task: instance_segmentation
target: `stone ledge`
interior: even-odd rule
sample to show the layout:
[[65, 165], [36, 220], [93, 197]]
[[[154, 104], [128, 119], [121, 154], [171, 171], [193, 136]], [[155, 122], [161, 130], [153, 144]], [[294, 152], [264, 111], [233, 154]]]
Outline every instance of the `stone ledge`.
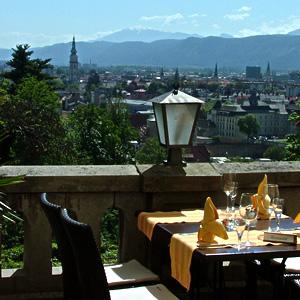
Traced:
[[26, 193], [53, 192], [117, 192], [115, 191], [122, 192], [139, 191], [140, 187], [140, 177], [134, 165], [101, 165], [83, 166], [77, 165], [79, 166], [4, 166], [0, 167], [0, 176], [4, 176], [8, 177], [20, 175], [25, 175], [25, 182], [17, 185], [4, 187], [6, 192], [15, 193]]

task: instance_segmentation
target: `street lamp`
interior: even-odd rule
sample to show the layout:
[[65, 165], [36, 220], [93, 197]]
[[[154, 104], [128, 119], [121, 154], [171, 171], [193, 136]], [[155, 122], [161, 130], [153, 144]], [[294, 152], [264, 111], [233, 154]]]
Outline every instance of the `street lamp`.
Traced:
[[198, 99], [178, 90], [175, 90], [161, 95], [150, 100], [153, 104], [160, 144], [168, 148], [168, 157], [165, 164], [169, 165], [184, 166], [187, 164], [182, 161], [182, 148], [191, 145], [193, 132], [194, 131], [199, 110], [204, 101]]

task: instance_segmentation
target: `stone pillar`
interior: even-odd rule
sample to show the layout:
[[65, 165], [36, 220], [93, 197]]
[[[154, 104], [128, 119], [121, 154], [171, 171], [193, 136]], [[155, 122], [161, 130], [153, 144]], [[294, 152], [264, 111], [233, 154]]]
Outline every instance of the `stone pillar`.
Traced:
[[96, 242], [99, 249], [100, 249], [100, 231], [101, 221], [102, 217], [107, 210], [109, 208], [113, 206], [113, 193], [70, 193], [69, 197], [66, 201], [66, 206], [70, 208], [73, 212], [74, 211], [78, 219], [78, 221], [89, 224], [91, 226], [94, 236]]
[[121, 261], [127, 261], [134, 258], [144, 262], [146, 258], [145, 236], [137, 229], [137, 216], [140, 211], [144, 211], [146, 208], [145, 194], [141, 193], [136, 193], [132, 192], [130, 193], [116, 193], [114, 207], [120, 210], [120, 253], [119, 253]]
[[47, 219], [39, 203], [39, 194], [24, 194], [22, 197], [22, 201], [20, 204], [21, 212], [23, 213], [24, 223], [24, 255], [23, 259], [24, 263], [24, 272], [33, 289], [40, 289], [44, 284], [46, 285], [52, 272], [51, 259], [51, 229]]

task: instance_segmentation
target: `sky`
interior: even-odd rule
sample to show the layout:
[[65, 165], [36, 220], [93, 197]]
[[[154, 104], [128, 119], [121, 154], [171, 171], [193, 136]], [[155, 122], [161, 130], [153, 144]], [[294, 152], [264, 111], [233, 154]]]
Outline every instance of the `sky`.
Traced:
[[224, 33], [239, 37], [264, 34], [284, 34], [300, 28], [300, 9], [299, 0], [212, 0], [206, 1], [202, 0], [153, 0], [149, 1], [137, 0], [110, 0], [106, 1], [98, 0], [13, 0], [0, 0], [0, 48], [11, 48], [19, 44], [27, 43], [35, 47], [70, 41], [74, 34], [77, 41], [87, 41], [96, 39], [125, 28], [152, 29], [174, 32], [196, 33], [202, 36], [219, 35]]

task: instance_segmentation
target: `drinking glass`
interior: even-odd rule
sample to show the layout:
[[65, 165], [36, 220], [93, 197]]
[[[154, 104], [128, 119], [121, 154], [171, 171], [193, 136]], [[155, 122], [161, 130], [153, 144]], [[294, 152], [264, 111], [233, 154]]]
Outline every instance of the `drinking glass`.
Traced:
[[232, 202], [236, 196], [237, 192], [237, 183], [235, 179], [236, 177], [236, 175], [232, 173], [228, 174], [224, 174], [222, 179], [223, 183], [223, 190], [227, 197], [226, 210], [227, 213], [234, 211], [234, 203], [232, 203]]
[[274, 211], [276, 223], [276, 231], [280, 231], [280, 222], [284, 205], [284, 199], [280, 198], [275, 198], [273, 202]]
[[237, 234], [238, 240], [238, 244], [234, 247], [237, 248], [239, 250], [241, 250], [243, 247], [243, 245], [241, 241], [246, 225], [245, 220], [240, 218], [235, 218], [234, 221], [234, 227]]
[[272, 231], [271, 222], [271, 216], [274, 211], [274, 199], [279, 198], [279, 189], [277, 184], [269, 184], [267, 185], [268, 189], [268, 194], [270, 198], [270, 203], [268, 211], [269, 213], [269, 222], [268, 231], [270, 232]]
[[257, 216], [258, 211], [257, 207], [253, 205], [252, 199], [252, 195], [254, 194], [248, 193], [242, 193], [241, 196], [240, 201], [239, 212], [241, 217], [245, 220], [247, 227], [247, 241], [245, 242], [245, 246], [251, 246], [256, 244], [254, 243], [249, 241], [249, 235], [250, 225], [251, 221], [255, 220]]

